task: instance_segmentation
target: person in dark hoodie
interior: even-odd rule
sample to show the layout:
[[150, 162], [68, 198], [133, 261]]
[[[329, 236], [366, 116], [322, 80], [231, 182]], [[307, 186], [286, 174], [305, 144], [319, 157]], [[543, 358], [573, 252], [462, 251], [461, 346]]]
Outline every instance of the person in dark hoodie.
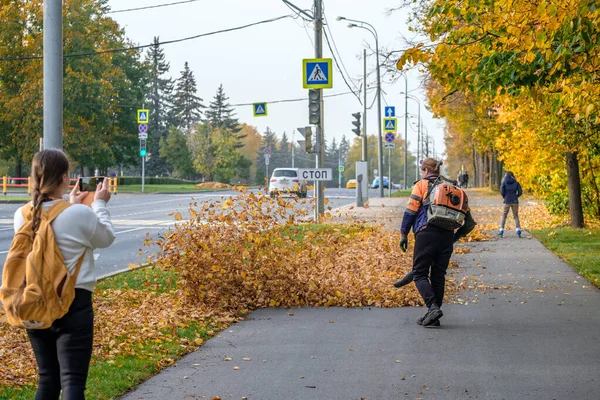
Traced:
[[399, 287], [414, 281], [428, 309], [425, 315], [417, 320], [417, 324], [427, 327], [440, 325], [439, 319], [444, 315], [440, 309], [444, 296], [446, 271], [453, 251], [453, 243], [471, 231], [475, 227], [475, 222], [468, 210], [463, 226], [455, 232], [428, 223], [429, 194], [433, 184], [440, 176], [440, 167], [443, 163], [432, 158], [426, 158], [421, 165], [422, 179], [416, 182], [404, 213], [401, 229], [400, 248], [406, 252], [408, 245], [408, 234], [412, 228], [415, 235], [415, 242], [412, 271], [393, 285]]
[[512, 214], [515, 222], [517, 236], [521, 238], [521, 228], [518, 214], [519, 206], [519, 202], [518, 198], [522, 195], [522, 190], [521, 186], [516, 179], [513, 173], [509, 171], [507, 171], [500, 187], [500, 193], [503, 198], [503, 209], [499, 232], [499, 237], [503, 238], [505, 222], [509, 211], [512, 210]]

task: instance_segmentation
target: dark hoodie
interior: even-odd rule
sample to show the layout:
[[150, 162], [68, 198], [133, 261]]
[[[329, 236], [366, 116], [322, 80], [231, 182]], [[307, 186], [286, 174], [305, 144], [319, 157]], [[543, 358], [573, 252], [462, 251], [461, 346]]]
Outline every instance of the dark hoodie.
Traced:
[[512, 174], [507, 174], [501, 184], [500, 192], [504, 200], [504, 204], [513, 204], [518, 203], [518, 199], [522, 194], [522, 189], [520, 185]]

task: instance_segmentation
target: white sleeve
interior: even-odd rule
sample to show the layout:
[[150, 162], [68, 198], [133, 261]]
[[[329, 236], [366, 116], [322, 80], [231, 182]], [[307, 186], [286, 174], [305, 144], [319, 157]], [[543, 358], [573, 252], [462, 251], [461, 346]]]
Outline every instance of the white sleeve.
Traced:
[[94, 228], [92, 231], [92, 235], [89, 239], [92, 248], [105, 248], [110, 246], [113, 242], [115, 238], [114, 230], [110, 219], [110, 215], [104, 200], [95, 200], [92, 204], [92, 208], [97, 217], [98, 217]]
[[15, 212], [14, 217], [14, 228], [15, 234], [18, 232], [20, 228], [24, 225], [25, 221], [22, 214], [22, 207], [21, 207]]

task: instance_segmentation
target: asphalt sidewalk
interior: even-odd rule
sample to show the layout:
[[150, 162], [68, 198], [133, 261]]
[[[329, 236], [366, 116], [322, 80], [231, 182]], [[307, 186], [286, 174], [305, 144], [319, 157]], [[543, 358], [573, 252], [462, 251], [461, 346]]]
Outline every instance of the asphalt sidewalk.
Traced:
[[[296, 399], [586, 399], [599, 398], [600, 372], [600, 291], [580, 276], [528, 234], [523, 240], [508, 232], [503, 239], [463, 244], [471, 252], [452, 256], [461, 266], [450, 273], [454, 280], [469, 277], [469, 288], [460, 293], [453, 304], [445, 304], [441, 328], [422, 328], [414, 321], [425, 313], [423, 308], [406, 307], [393, 309], [363, 308], [347, 308], [261, 309], [213, 338], [197, 351], [191, 354], [121, 398], [126, 399], [213, 399]], [[344, 218], [368, 219], [398, 225], [406, 198], [371, 199], [368, 209], [343, 209]]]

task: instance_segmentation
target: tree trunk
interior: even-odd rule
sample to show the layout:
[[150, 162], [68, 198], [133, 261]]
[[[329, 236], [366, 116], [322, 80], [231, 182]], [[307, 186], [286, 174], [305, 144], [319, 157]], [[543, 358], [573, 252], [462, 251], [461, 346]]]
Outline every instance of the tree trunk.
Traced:
[[582, 207], [581, 190], [581, 186], [578, 163], [577, 152], [572, 153], [570, 152], [565, 152], [568, 181], [569, 199], [569, 204], [571, 223], [571, 227], [578, 228], [584, 228], [584, 219]]
[[497, 173], [496, 180], [498, 188], [500, 187], [502, 180], [503, 176], [503, 172], [504, 168], [503, 161], [497, 160]]
[[16, 162], [15, 167], [15, 173], [16, 177], [21, 178], [23, 174], [23, 166], [22, 159], [19, 157]]
[[476, 154], [475, 149], [473, 144], [472, 147], [472, 168], [473, 166], [472, 174], [472, 178], [473, 184], [472, 182], [472, 187], [478, 187], [478, 172]]

